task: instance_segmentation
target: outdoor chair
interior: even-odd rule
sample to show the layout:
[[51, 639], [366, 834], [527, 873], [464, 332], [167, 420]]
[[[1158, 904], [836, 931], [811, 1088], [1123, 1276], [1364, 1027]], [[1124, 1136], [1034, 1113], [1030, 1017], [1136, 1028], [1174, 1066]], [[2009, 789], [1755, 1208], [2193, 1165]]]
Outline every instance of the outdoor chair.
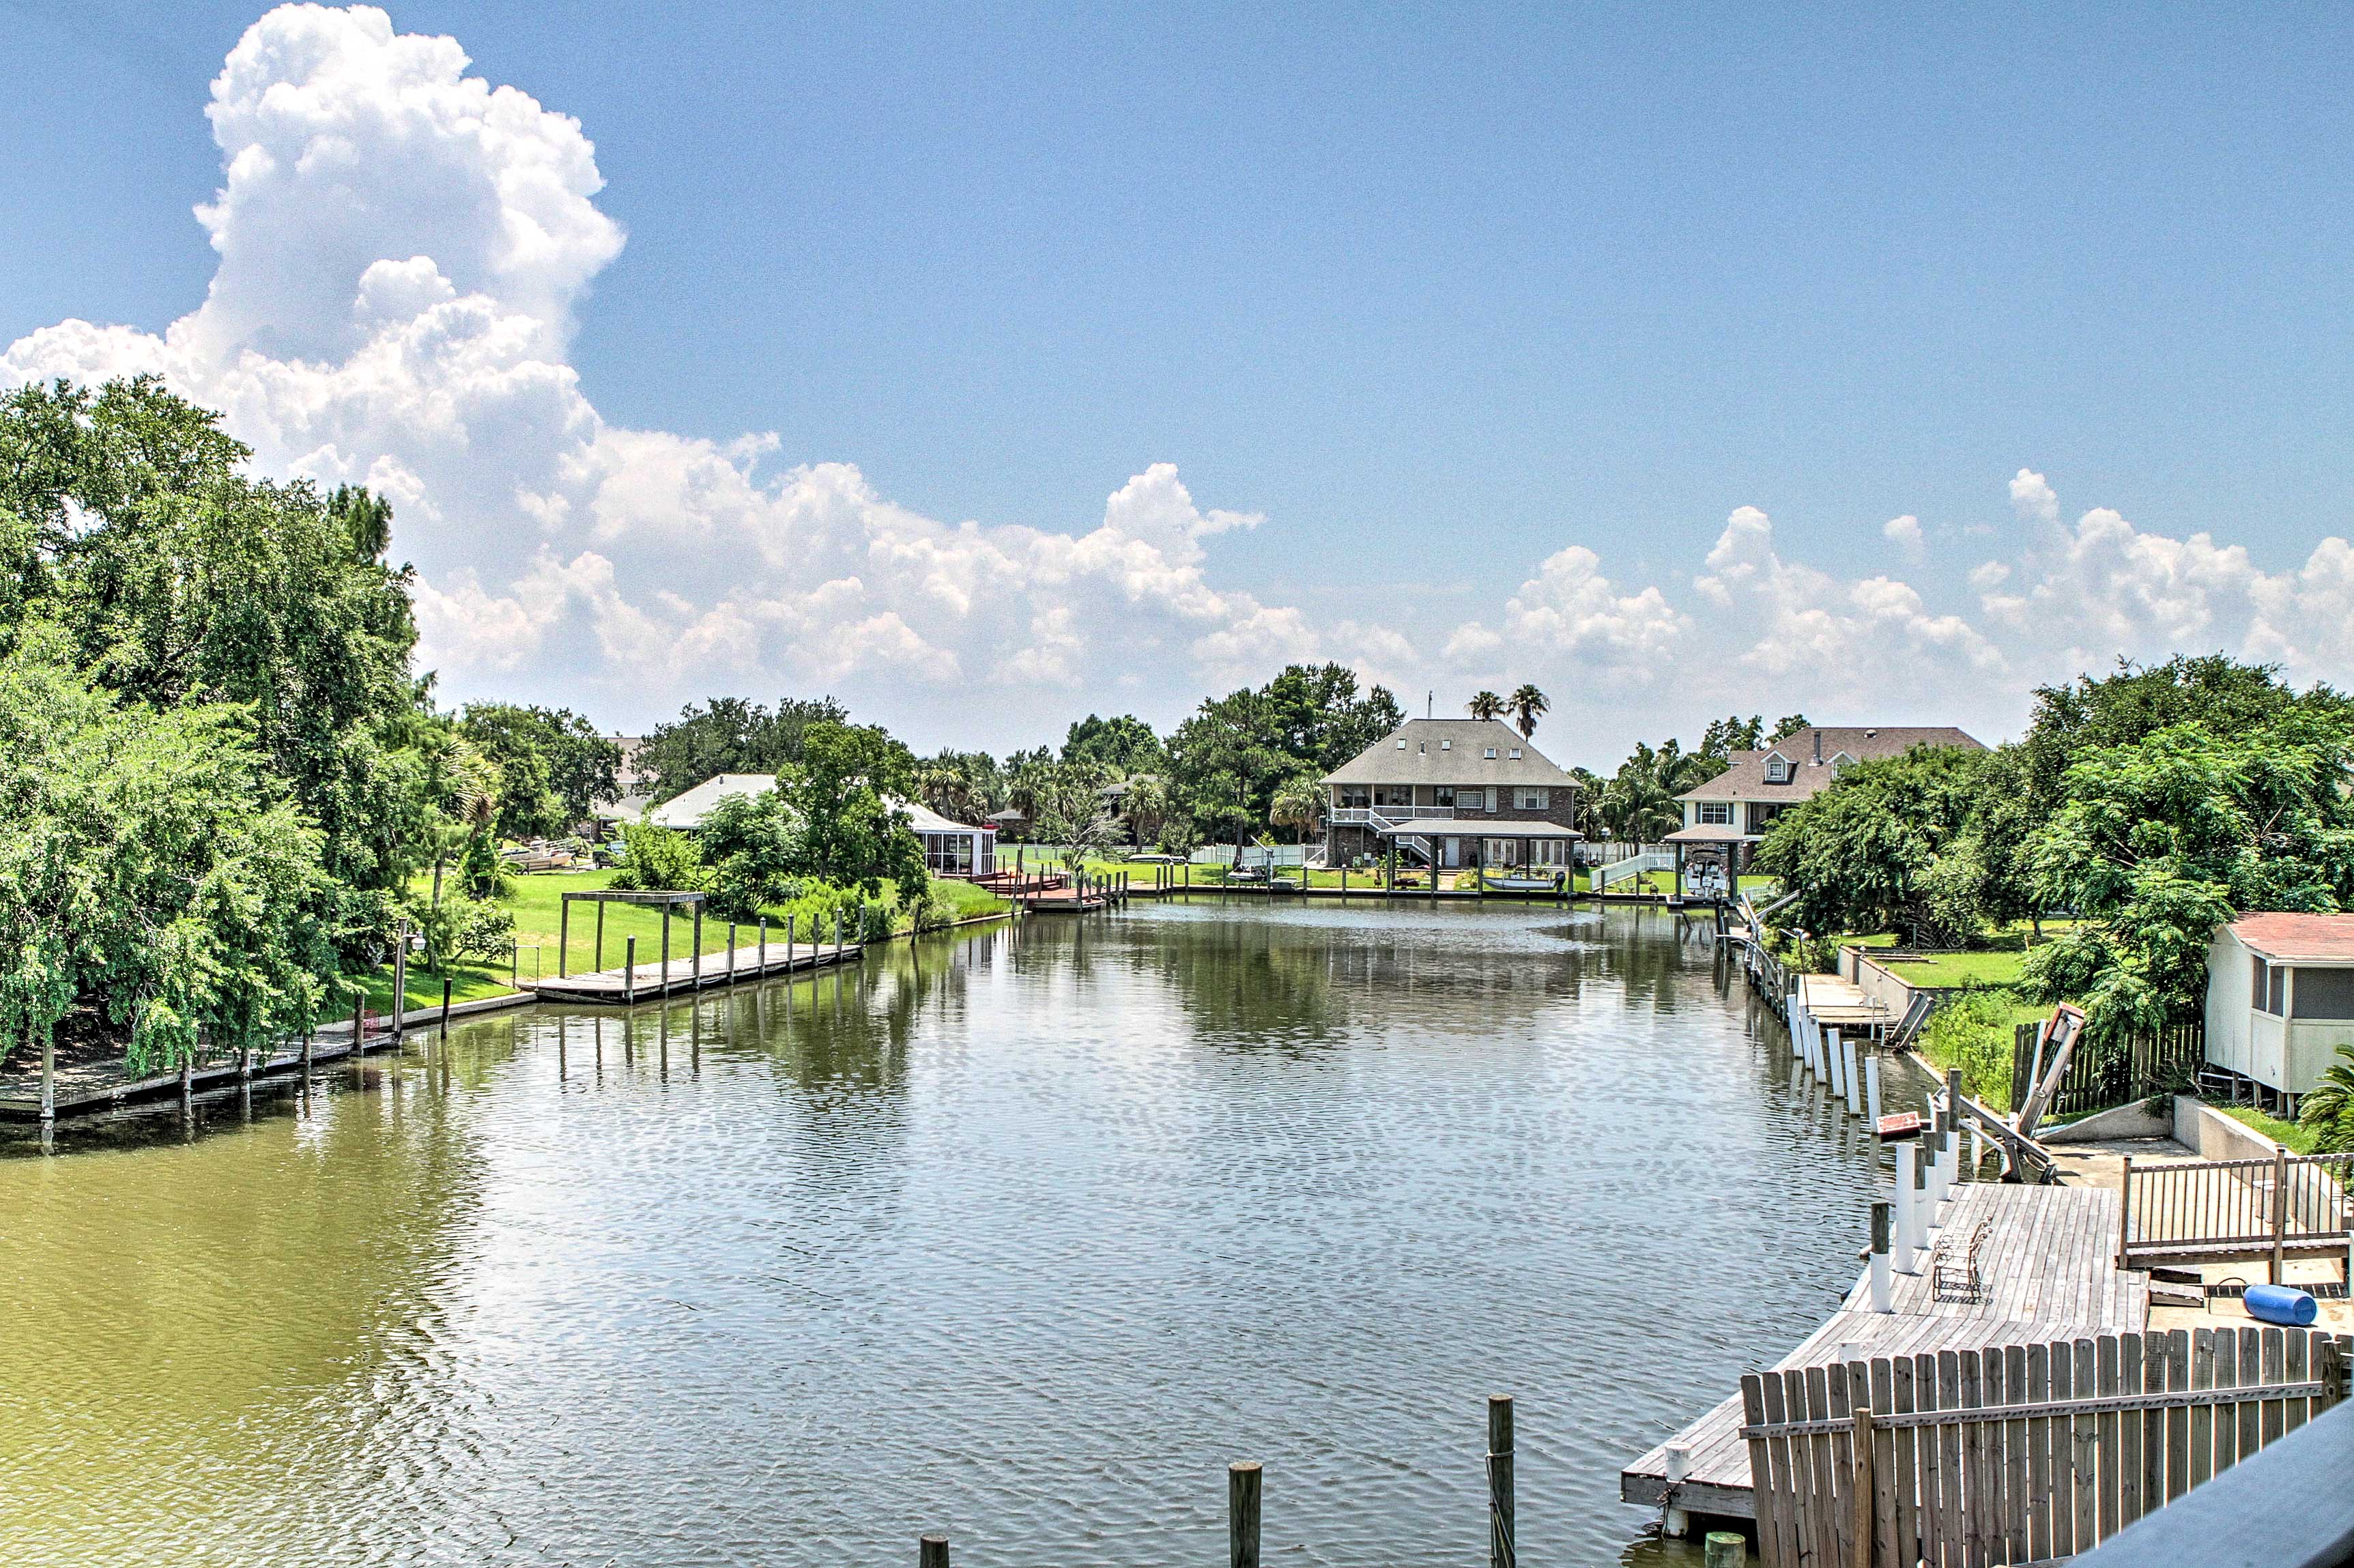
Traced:
[[1985, 1239], [1991, 1227], [1991, 1218], [1982, 1218], [1971, 1231], [1966, 1244], [1957, 1251], [1951, 1233], [1941, 1238], [1933, 1252], [1932, 1264], [1933, 1298], [1939, 1302], [1979, 1303], [1985, 1298], [1978, 1257]]

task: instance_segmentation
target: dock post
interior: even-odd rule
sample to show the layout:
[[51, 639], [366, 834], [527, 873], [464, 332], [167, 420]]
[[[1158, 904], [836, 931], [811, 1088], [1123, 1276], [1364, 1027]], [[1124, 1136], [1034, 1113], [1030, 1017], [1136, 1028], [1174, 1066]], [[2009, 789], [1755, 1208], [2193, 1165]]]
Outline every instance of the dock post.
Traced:
[[669, 993], [670, 980], [672, 910], [668, 904], [663, 904], [663, 910], [661, 960], [661, 995], [666, 998]]
[[636, 936], [631, 936], [626, 940], [625, 954], [624, 996], [625, 1003], [633, 1005], [634, 1001]]
[[55, 1079], [53, 1031], [45, 1031], [42, 1047], [39, 1119], [46, 1126], [55, 1120]]
[[949, 1568], [949, 1539], [946, 1535], [931, 1534], [921, 1537], [919, 1541], [919, 1568]]
[[1691, 1453], [1690, 1444], [1670, 1443], [1665, 1446], [1664, 1458], [1665, 1496], [1668, 1505], [1662, 1512], [1661, 1535], [1681, 1540], [1689, 1535], [1689, 1511], [1672, 1505], [1678, 1489], [1689, 1475]]
[[397, 1047], [403, 1035], [406, 1008], [406, 969], [408, 933], [407, 922], [403, 921], [398, 929], [395, 957], [392, 1001], [392, 1037]]
[[1259, 1568], [1262, 1484], [1261, 1467], [1256, 1463], [1234, 1463], [1229, 1468], [1230, 1568]]
[[602, 941], [604, 930], [606, 904], [602, 899], [596, 901], [597, 915], [596, 918], [593, 969], [602, 971]]
[[1872, 1203], [1872, 1219], [1870, 1270], [1872, 1311], [1885, 1315], [1893, 1310], [1891, 1296], [1892, 1203], [1882, 1201]]
[[758, 920], [758, 967], [760, 974], [764, 976], [767, 972], [766, 948], [767, 944], [767, 917], [764, 913]]
[[1705, 1537], [1703, 1568], [1747, 1568], [1746, 1538], [1738, 1533], [1731, 1531], [1712, 1531]]
[[698, 900], [695, 905], [691, 933], [694, 949], [691, 964], [691, 989], [699, 989], [700, 984], [701, 942], [702, 903]]
[[1840, 1038], [1839, 1031], [1826, 1027], [1820, 1034], [1824, 1070], [1823, 1075], [1834, 1097], [1844, 1097], [1844, 1089], [1840, 1070]]
[[1864, 1110], [1864, 1095], [1858, 1070], [1860, 1054], [1868, 1057], [1870, 1051], [1850, 1035], [1843, 1037], [1843, 1066], [1846, 1077], [1847, 1095], [1850, 1114], [1861, 1116]]
[[1878, 1053], [1867, 1054], [1865, 1061], [1865, 1086], [1867, 1105], [1867, 1116], [1876, 1130], [1882, 1115], [1881, 1075], [1881, 1059]]
[[559, 979], [566, 977], [567, 973], [568, 944], [568, 917], [572, 896], [568, 893], [560, 895], [559, 911], [559, 947], [558, 971]]
[[1490, 1495], [1490, 1568], [1516, 1568], [1515, 1531], [1513, 1405], [1511, 1396], [1490, 1395], [1488, 1402], [1488, 1441], [1487, 1469]]
[[796, 916], [789, 914], [786, 920], [787, 972], [790, 974], [794, 963]]
[[442, 995], [439, 1022], [439, 1035], [446, 1041], [451, 1005], [452, 981], [446, 976], [442, 981]]
[[306, 1024], [302, 1036], [302, 1065], [306, 1079], [313, 1066], [313, 1029]]
[[736, 978], [737, 964], [737, 924], [730, 921], [728, 931], [728, 954], [726, 970], [726, 980], [732, 985]]
[[1894, 1266], [1897, 1272], [1911, 1275], [1917, 1273], [1916, 1253], [1921, 1245], [1919, 1148], [1914, 1139], [1896, 1141], [1894, 1197], [1895, 1246]]

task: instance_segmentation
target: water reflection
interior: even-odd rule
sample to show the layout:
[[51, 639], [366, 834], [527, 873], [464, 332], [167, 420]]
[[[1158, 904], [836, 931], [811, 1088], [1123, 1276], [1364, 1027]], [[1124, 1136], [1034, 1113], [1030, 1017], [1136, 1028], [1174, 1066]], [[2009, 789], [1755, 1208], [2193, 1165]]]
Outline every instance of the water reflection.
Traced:
[[1846, 1281], [1874, 1165], [1868, 1138], [1790, 1069], [1786, 1041], [1705, 940], [1659, 911], [1226, 907], [1210, 902], [898, 945], [855, 969], [619, 1012], [548, 1009], [488, 1018], [316, 1082], [67, 1127], [54, 1156], [0, 1160], [0, 1254], [17, 1289], [1, 1383], [0, 1561], [701, 1563], [889, 1561], [923, 1529], [949, 1528], [967, 1562], [1171, 1563], [1217, 1559], [1227, 1459], [1267, 1463], [1268, 1550], [1302, 1563], [1475, 1561], [1484, 1548], [1479, 1458], [1483, 1396], [1520, 1397], [1522, 1536], [1532, 1561], [1658, 1560], [1641, 1513], [1616, 1502], [1617, 1466], [1809, 1329]]

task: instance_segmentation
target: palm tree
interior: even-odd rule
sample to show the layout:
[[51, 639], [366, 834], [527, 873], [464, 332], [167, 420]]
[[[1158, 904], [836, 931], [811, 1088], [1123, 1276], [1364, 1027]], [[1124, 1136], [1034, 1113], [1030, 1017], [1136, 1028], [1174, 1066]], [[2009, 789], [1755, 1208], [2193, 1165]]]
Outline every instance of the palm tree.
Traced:
[[1323, 789], [1312, 775], [1302, 773], [1292, 777], [1278, 788], [1272, 799], [1269, 819], [1273, 825], [1294, 828], [1303, 843], [1320, 827], [1324, 802]]
[[2302, 1098], [2298, 1118], [2301, 1124], [2316, 1131], [2316, 1152], [2327, 1153], [2354, 1150], [2354, 1045], [2340, 1044], [2335, 1049], [2346, 1061], [2332, 1065], [2321, 1075], [2317, 1086]]
[[1524, 739], [1531, 738], [1540, 715], [1549, 712], [1550, 703], [1543, 694], [1532, 683], [1523, 683], [1511, 694], [1507, 705], [1516, 716], [1516, 724]]
[[1492, 692], [1482, 690], [1474, 695], [1469, 705], [1469, 716], [1479, 720], [1489, 721], [1497, 719], [1505, 709], [1505, 701]]

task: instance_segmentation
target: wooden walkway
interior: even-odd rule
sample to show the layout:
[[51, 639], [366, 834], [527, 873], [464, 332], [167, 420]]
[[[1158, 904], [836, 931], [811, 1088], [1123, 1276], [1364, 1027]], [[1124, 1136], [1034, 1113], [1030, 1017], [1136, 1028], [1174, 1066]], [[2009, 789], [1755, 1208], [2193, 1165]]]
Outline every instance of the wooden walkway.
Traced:
[[542, 1001], [626, 1005], [678, 993], [859, 960], [864, 953], [861, 945], [792, 945], [772, 940], [764, 948], [756, 944], [695, 956], [673, 957], [669, 960], [565, 976], [546, 976], [518, 982], [518, 990], [533, 992]]
[[[1926, 1248], [1915, 1275], [1893, 1273], [1890, 1313], [1871, 1311], [1868, 1272], [1860, 1277], [1837, 1313], [1768, 1370], [1821, 1365], [1834, 1361], [2142, 1331], [2147, 1316], [2147, 1276], [2115, 1268], [2119, 1198], [2109, 1189], [1966, 1182], [1956, 1186], [1941, 1212], [1942, 1230], [1963, 1245], [1981, 1217], [1993, 1222], [1981, 1250], [1982, 1299], [1973, 1302], [1935, 1300]], [[1738, 1393], [1643, 1455], [1621, 1472], [1621, 1499], [1642, 1505], [1670, 1504], [1687, 1512], [1741, 1519], [1755, 1518], [1747, 1446], [1741, 1436], [1742, 1402]], [[1666, 1497], [1669, 1446], [1687, 1446], [1690, 1467], [1673, 1499]]]

